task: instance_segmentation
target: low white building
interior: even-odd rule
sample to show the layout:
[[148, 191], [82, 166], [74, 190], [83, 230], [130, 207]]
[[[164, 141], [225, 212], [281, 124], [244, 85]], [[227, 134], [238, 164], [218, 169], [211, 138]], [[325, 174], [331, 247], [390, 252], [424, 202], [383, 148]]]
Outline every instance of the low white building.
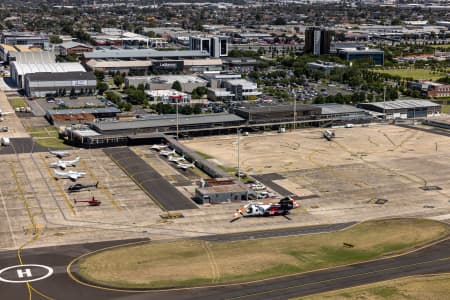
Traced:
[[148, 102], [154, 102], [156, 103], [161, 102], [165, 104], [174, 104], [178, 103], [183, 104], [190, 103], [191, 98], [189, 94], [177, 91], [178, 90], [171, 89], [168, 89], [164, 90], [148, 90], [144, 92], [150, 97], [150, 101]]
[[254, 100], [263, 93], [258, 89], [257, 84], [248, 80], [240, 78], [242, 79], [229, 79], [222, 82], [223, 87], [230, 92], [235, 95], [235, 100]]

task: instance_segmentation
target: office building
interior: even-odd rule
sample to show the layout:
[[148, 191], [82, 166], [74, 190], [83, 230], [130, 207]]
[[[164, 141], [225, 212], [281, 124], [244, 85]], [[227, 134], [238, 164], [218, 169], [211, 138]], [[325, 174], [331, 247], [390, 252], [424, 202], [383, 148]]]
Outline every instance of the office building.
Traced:
[[348, 61], [356, 60], [361, 59], [367, 59], [372, 60], [375, 65], [383, 65], [384, 63], [384, 51], [379, 49], [371, 49], [367, 47], [353, 47], [351, 48], [337, 48], [337, 52], [342, 58], [347, 60]]
[[334, 32], [323, 28], [315, 27], [310, 27], [305, 30], [305, 41], [304, 52], [309, 54], [320, 55], [329, 54], [331, 47], [331, 42], [333, 38]]
[[189, 46], [190, 50], [205, 51], [209, 53], [211, 57], [223, 57], [228, 55], [228, 37], [224, 36], [189, 36]]

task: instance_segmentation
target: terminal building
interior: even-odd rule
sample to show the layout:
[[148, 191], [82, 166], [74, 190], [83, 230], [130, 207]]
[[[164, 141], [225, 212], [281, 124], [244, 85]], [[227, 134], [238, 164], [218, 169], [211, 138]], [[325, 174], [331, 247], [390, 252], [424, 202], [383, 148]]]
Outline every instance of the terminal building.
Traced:
[[[142, 118], [133, 120], [96, 122], [92, 124], [92, 129], [103, 135], [132, 135], [144, 133], [176, 133], [177, 129], [177, 119], [176, 115], [147, 115]], [[235, 127], [245, 123], [244, 119], [233, 114], [225, 113], [217, 114], [195, 115], [179, 115], [178, 120], [178, 128], [180, 132], [186, 132], [193, 135], [202, 134], [202, 132], [219, 132], [227, 133], [236, 132]]]
[[359, 103], [356, 107], [379, 113], [385, 114], [386, 119], [394, 119], [425, 118], [431, 116], [439, 115], [441, 111], [441, 106], [433, 102], [426, 100], [420, 100], [413, 99], [409, 100], [401, 100], [381, 102], [363, 103]]

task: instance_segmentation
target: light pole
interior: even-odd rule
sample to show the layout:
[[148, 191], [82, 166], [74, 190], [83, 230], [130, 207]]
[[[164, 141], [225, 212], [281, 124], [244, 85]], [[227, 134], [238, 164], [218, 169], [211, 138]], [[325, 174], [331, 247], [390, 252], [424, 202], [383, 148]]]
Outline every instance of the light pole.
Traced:
[[241, 174], [240, 171], [240, 130], [238, 127], [237, 132], [237, 158], [238, 168], [237, 166], [238, 172], [237, 170], [238, 177], [238, 181], [240, 181]]
[[386, 85], [384, 85], [383, 100], [383, 115], [385, 116], [383, 116], [385, 120], [387, 119], [385, 106], [386, 98]]
[[293, 122], [294, 120], [293, 126], [294, 132], [296, 128], [296, 127], [297, 110], [296, 109], [296, 94], [292, 89], [292, 94], [294, 98], [293, 113]]

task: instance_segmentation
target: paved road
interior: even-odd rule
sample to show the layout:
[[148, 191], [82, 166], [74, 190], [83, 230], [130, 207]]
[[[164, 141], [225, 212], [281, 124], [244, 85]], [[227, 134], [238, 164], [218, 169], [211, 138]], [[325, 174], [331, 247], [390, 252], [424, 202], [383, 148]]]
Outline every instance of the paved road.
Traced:
[[[69, 277], [66, 272], [66, 267], [72, 259], [82, 254], [106, 247], [117, 245], [118, 243], [136, 242], [138, 241], [109, 242], [22, 250], [23, 264], [40, 264], [49, 266], [54, 269], [54, 273], [48, 278], [30, 283], [32, 287], [33, 299], [52, 299], [77, 300], [81, 299], [110, 300], [116, 299], [125, 300], [173, 300], [194, 299], [198, 300], [211, 299], [284, 299], [347, 287], [410, 275], [450, 272], [450, 240], [444, 241], [427, 248], [402, 256], [376, 261], [363, 263], [327, 270], [313, 272], [281, 278], [246, 284], [241, 284], [217, 287], [177, 290], [128, 292], [100, 289], [78, 284]], [[29, 299], [25, 283], [6, 283], [0, 281], [0, 292], [3, 299]], [[18, 264], [17, 252], [11, 251], [0, 253], [0, 268]], [[224, 240], [229, 240], [231, 235], [218, 235]], [[285, 228], [277, 231], [279, 235], [284, 235]], [[313, 226], [308, 228], [313, 232], [318, 229]], [[46, 294], [48, 298], [43, 297], [38, 294]], [[256, 233], [247, 233], [249, 237]]]
[[198, 208], [193, 202], [182, 194], [153, 168], [127, 147], [119, 147], [115, 148], [105, 148], [103, 151], [112, 158], [115, 163], [124, 170], [130, 178], [136, 182], [139, 186], [162, 206], [169, 211], [177, 210], [194, 209]]

